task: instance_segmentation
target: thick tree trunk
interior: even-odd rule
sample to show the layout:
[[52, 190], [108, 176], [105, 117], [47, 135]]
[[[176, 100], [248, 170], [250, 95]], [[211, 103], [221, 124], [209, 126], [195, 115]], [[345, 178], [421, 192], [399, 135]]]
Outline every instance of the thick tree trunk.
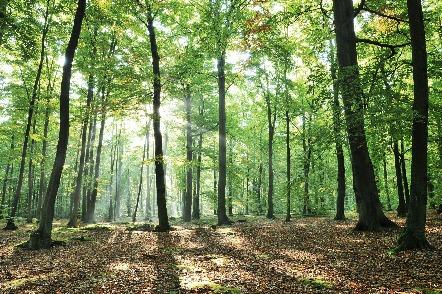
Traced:
[[399, 204], [397, 208], [397, 215], [400, 217], [405, 217], [406, 215], [406, 207], [404, 193], [402, 176], [401, 167], [400, 157], [398, 145], [398, 141], [396, 139], [393, 144], [393, 148], [395, 163], [396, 178], [396, 182], [398, 194], [398, 198]]
[[188, 222], [191, 220], [192, 198], [192, 193], [193, 175], [192, 168], [193, 152], [192, 148], [193, 140], [192, 142], [191, 108], [191, 98], [189, 86], [186, 86], [185, 100], [186, 122], [186, 191], [184, 200], [183, 219], [184, 222]]
[[218, 161], [219, 165], [218, 188], [217, 209], [218, 225], [227, 225], [232, 224], [226, 213], [226, 180], [227, 176], [226, 149], [226, 111], [225, 98], [226, 94], [225, 77], [225, 52], [223, 52], [218, 56], [217, 65], [218, 84], [219, 104], [219, 130], [218, 141], [219, 139]]
[[412, 56], [414, 91], [412, 141], [411, 185], [409, 205], [405, 230], [399, 239], [398, 250], [403, 250], [430, 247], [425, 235], [427, 192], [427, 169], [428, 137], [428, 101], [429, 93], [427, 67], [427, 56], [423, 15], [421, 0], [407, 0], [408, 14], [412, 48]]
[[387, 166], [385, 153], [383, 153], [383, 169], [384, 183], [384, 187], [386, 192], [387, 202], [387, 210], [390, 211], [392, 210], [391, 203], [389, 187], [388, 183]]
[[34, 109], [38, 94], [38, 89], [40, 82], [44, 61], [46, 45], [46, 38], [49, 28], [49, 1], [47, 1], [46, 6], [46, 10], [44, 20], [44, 24], [41, 39], [40, 59], [30, 99], [29, 104], [27, 121], [24, 136], [24, 140], [22, 148], [20, 165], [19, 170], [17, 185], [14, 196], [10, 213], [6, 227], [3, 229], [10, 230], [15, 230], [17, 227], [14, 222], [21, 194], [22, 187], [26, 160], [26, 156], [30, 134], [31, 127], [33, 119], [35, 109]]
[[407, 173], [406, 166], [405, 157], [405, 153], [403, 140], [401, 140], [400, 153], [401, 171], [402, 175], [403, 183], [405, 198], [406, 209], [408, 210], [408, 205], [410, 197], [410, 193], [409, 190]]
[[360, 83], [357, 59], [356, 42], [356, 38], [354, 30], [354, 17], [353, 2], [350, 0], [334, 0], [333, 5], [336, 36], [337, 52], [339, 68], [339, 85], [343, 98], [347, 128], [348, 139], [350, 147], [353, 176], [353, 184], [359, 216], [359, 219], [355, 229], [372, 231], [385, 227], [395, 226], [395, 224], [385, 216], [382, 210], [375, 179], [373, 167], [369, 154], [365, 132], [363, 108], [363, 95], [362, 88]]
[[160, 58], [158, 50], [153, 21], [154, 21], [150, 5], [148, 8], [148, 26], [150, 46], [152, 56], [153, 84], [154, 93], [153, 98], [153, 123], [155, 147], [155, 168], [156, 180], [157, 202], [159, 223], [158, 228], [159, 231], [166, 231], [170, 230], [170, 224], [169, 226], [166, 199], [166, 194], [165, 177], [161, 129], [160, 127], [161, 123], [160, 119], [161, 91], [160, 66], [159, 64]]
[[69, 97], [71, 73], [72, 69], [72, 64], [77, 46], [83, 20], [85, 12], [86, 0], [78, 0], [77, 8], [72, 31], [65, 55], [65, 62], [63, 69], [60, 98], [60, 126], [55, 159], [46, 195], [44, 201], [38, 229], [31, 234], [29, 242], [29, 248], [34, 249], [47, 248], [51, 247], [52, 243], [51, 236], [55, 202], [58, 190], [60, 184], [60, 180], [65, 160], [69, 136]]

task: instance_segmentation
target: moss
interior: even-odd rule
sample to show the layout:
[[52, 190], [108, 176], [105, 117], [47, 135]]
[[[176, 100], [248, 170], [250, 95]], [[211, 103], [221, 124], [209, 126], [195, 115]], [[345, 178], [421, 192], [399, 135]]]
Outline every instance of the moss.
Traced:
[[241, 293], [240, 289], [233, 287], [229, 287], [218, 284], [213, 282], [207, 281], [203, 282], [193, 282], [188, 284], [187, 287], [188, 288], [192, 290], [201, 290], [205, 289], [213, 291], [213, 293], [222, 294], [241, 294]]
[[302, 283], [305, 285], [310, 286], [317, 289], [331, 289], [333, 288], [333, 284], [319, 277], [315, 278], [307, 278], [302, 280]]

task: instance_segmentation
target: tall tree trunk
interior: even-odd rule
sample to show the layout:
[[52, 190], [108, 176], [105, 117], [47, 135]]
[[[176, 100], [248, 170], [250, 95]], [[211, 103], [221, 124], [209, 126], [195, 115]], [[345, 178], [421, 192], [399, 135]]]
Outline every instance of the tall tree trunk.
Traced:
[[189, 86], [187, 84], [185, 91], [185, 100], [186, 122], [186, 192], [184, 200], [183, 219], [184, 222], [188, 222], [191, 220], [192, 198], [192, 193], [193, 175], [192, 168], [193, 152], [192, 147], [193, 143], [192, 136], [191, 108], [191, 98]]
[[397, 215], [400, 217], [405, 217], [406, 215], [406, 207], [404, 193], [402, 176], [401, 167], [400, 157], [398, 145], [398, 141], [396, 139], [393, 144], [393, 148], [395, 163], [396, 178], [396, 182], [398, 194], [398, 198], [399, 204], [397, 208]]
[[3, 229], [10, 230], [15, 230], [17, 227], [14, 222], [20, 198], [23, 182], [24, 173], [26, 160], [26, 156], [30, 132], [34, 114], [34, 109], [38, 94], [38, 89], [41, 77], [44, 61], [46, 45], [46, 38], [49, 28], [49, 6], [50, 2], [48, 0], [46, 4], [46, 10], [44, 18], [44, 22], [41, 39], [40, 58], [35, 80], [33, 85], [32, 92], [29, 103], [28, 114], [26, 126], [24, 136], [24, 140], [22, 148], [20, 165], [19, 170], [17, 185], [14, 196], [10, 213], [6, 227]]
[[88, 202], [87, 193], [89, 177], [90, 152], [93, 127], [93, 119], [91, 119], [92, 110], [93, 106], [92, 105], [93, 101], [91, 101], [90, 111], [88, 111], [88, 120], [87, 137], [85, 151], [85, 159], [83, 169], [79, 172], [81, 172], [84, 179], [80, 188], [82, 201], [81, 202], [81, 217], [82, 221], [86, 222], [86, 215]]
[[98, 184], [100, 173], [100, 168], [102, 148], [106, 118], [106, 106], [107, 98], [109, 94], [109, 90], [106, 91], [103, 86], [102, 93], [101, 117], [98, 143], [95, 164], [94, 168], [95, 168], [94, 174], [93, 185], [90, 202], [89, 209], [88, 209], [86, 222], [91, 223], [95, 223], [95, 210], [96, 202], [98, 191]]
[[46, 102], [45, 115], [44, 127], [43, 132], [43, 136], [41, 154], [42, 157], [40, 163], [40, 173], [38, 198], [37, 211], [37, 218], [40, 218], [41, 211], [41, 207], [43, 202], [43, 198], [46, 192], [46, 187], [47, 183], [46, 178], [46, 167], [47, 145], [48, 141], [49, 121], [49, 116], [51, 111], [50, 104], [50, 93], [52, 93], [53, 87], [49, 82], [48, 89], [48, 94]]
[[113, 143], [112, 141], [111, 146], [111, 155], [110, 164], [111, 162], [110, 171], [110, 178], [108, 190], [109, 192], [109, 200], [108, 219], [111, 223], [114, 219], [114, 214], [113, 193], [113, 187], [114, 173], [114, 169], [116, 158], [116, 150], [117, 142]]
[[384, 187], [386, 192], [387, 200], [387, 210], [390, 211], [392, 210], [391, 203], [389, 187], [388, 182], [387, 168], [386, 157], [385, 153], [383, 153], [383, 169], [384, 183]]
[[148, 126], [146, 138], [146, 157], [148, 161], [146, 164], [146, 201], [145, 216], [145, 220], [150, 220], [151, 216], [152, 218], [151, 193], [150, 168], [150, 162], [149, 164], [150, 154], [150, 132], [151, 126], [149, 122]]
[[[202, 133], [199, 134], [198, 143], [197, 163], [196, 168], [196, 191], [194, 199], [193, 198], [192, 218], [198, 220], [200, 219], [200, 205], [201, 183], [201, 175], [202, 153], [202, 148], [203, 140]], [[202, 117], [201, 110], [200, 112], [200, 113]]]
[[114, 221], [120, 217], [121, 201], [121, 186], [122, 164], [122, 155], [123, 151], [122, 148], [121, 135], [121, 126], [118, 135], [116, 144], [115, 167], [115, 199], [114, 209], [113, 211], [114, 213], [113, 218], [114, 216]]
[[405, 196], [405, 202], [407, 211], [408, 209], [408, 205], [410, 197], [407, 174], [406, 168], [405, 155], [404, 145], [403, 140], [401, 140], [400, 153], [401, 170], [402, 174], [403, 184]]
[[273, 158], [273, 143], [275, 126], [276, 118], [276, 109], [274, 109], [273, 114], [271, 107], [270, 96], [268, 92], [265, 97], [267, 109], [268, 131], [268, 172], [268, 182], [267, 207], [267, 212], [266, 217], [270, 219], [274, 218], [273, 198], [274, 188], [274, 181]]
[[92, 129], [91, 139], [89, 153], [89, 162], [87, 166], [88, 170], [88, 176], [84, 184], [86, 188], [86, 197], [87, 201], [85, 219], [83, 220], [87, 223], [88, 223], [93, 220], [89, 219], [91, 210], [92, 202], [91, 195], [92, 197], [94, 175], [95, 165], [94, 154], [94, 150], [96, 134], [97, 114], [97, 110], [95, 106], [94, 108], [94, 115]]
[[[28, 172], [28, 186], [27, 203], [26, 222], [28, 223], [32, 223], [32, 203], [34, 191], [34, 162], [33, 157], [34, 159], [34, 151], [35, 141], [32, 137], [31, 141], [29, 153]], [[32, 130], [32, 134], [35, 134], [36, 126], [36, 120], [34, 116]]]
[[[249, 166], [247, 166], [246, 181], [246, 187], [245, 192], [246, 190], [245, 205], [245, 214], [248, 215], [249, 213], [249, 195], [250, 191], [249, 187], [250, 183], [250, 171]], [[248, 159], [248, 154], [247, 157], [247, 164], [249, 164]]]
[[303, 215], [309, 215], [311, 214], [309, 194], [309, 178], [310, 170], [311, 156], [312, 152], [310, 142], [310, 138], [306, 138], [308, 137], [306, 125], [307, 124], [305, 112], [302, 117], [302, 127], [303, 131], [302, 138], [303, 151], [304, 151], [303, 157], [304, 157], [303, 161], [304, 183], [303, 206]]
[[8, 181], [12, 174], [11, 164], [13, 151], [14, 149], [14, 135], [11, 135], [11, 140], [10, 155], [8, 159], [8, 162], [5, 169], [5, 176], [3, 180], [2, 191], [1, 201], [0, 208], [0, 218], [4, 218], [4, 211], [6, 204], [6, 198], [8, 187]]
[[60, 183], [61, 176], [65, 160], [69, 136], [69, 101], [70, 81], [72, 68], [72, 64], [77, 46], [83, 20], [85, 12], [86, 0], [78, 0], [77, 8], [72, 31], [65, 55], [65, 62], [63, 69], [60, 98], [60, 126], [55, 159], [46, 195], [44, 201], [38, 229], [31, 234], [29, 242], [29, 248], [34, 249], [47, 248], [51, 247], [52, 243], [51, 235], [52, 231], [52, 224], [54, 213], [54, 207], [57, 194]]
[[153, 21], [154, 21], [150, 5], [148, 8], [148, 27], [150, 46], [152, 56], [153, 84], [154, 93], [153, 98], [153, 123], [155, 147], [155, 167], [156, 181], [157, 201], [159, 225], [158, 226], [158, 231], [166, 231], [170, 230], [170, 224], [169, 226], [166, 199], [166, 192], [165, 177], [163, 152], [160, 115], [161, 95], [161, 90], [160, 67], [159, 62], [160, 60]]
[[398, 249], [402, 250], [420, 248], [424, 248], [431, 247], [425, 236], [427, 193], [427, 164], [428, 142], [428, 101], [429, 93], [427, 67], [427, 56], [424, 24], [422, 6], [421, 1], [415, 0], [407, 0], [409, 23], [411, 39], [414, 89], [412, 138], [411, 188], [409, 205], [405, 230], [399, 239], [399, 244]]
[[335, 145], [337, 164], [337, 188], [336, 211], [335, 220], [345, 220], [345, 196], [346, 190], [345, 167], [345, 162], [343, 149], [341, 137], [341, 109], [339, 101], [339, 93], [337, 75], [336, 61], [336, 57], [334, 53], [331, 57], [331, 73], [333, 81], [333, 128], [335, 141]]
[[214, 215], [217, 215], [217, 175], [215, 167], [213, 170], [213, 178], [214, 200], [213, 198], [214, 202], [213, 211]]
[[226, 211], [226, 180], [227, 176], [226, 143], [226, 111], [225, 98], [226, 94], [225, 77], [225, 53], [223, 50], [218, 57], [217, 64], [217, 68], [219, 103], [218, 107], [219, 119], [219, 128], [218, 143], [219, 147], [218, 154], [218, 162], [219, 166], [218, 183], [217, 211], [218, 225], [228, 225], [232, 223], [227, 216]]
[[260, 162], [259, 169], [258, 181], [257, 192], [257, 202], [258, 214], [260, 215], [263, 213], [261, 197], [262, 184], [263, 168], [263, 164], [264, 163]]
[[149, 132], [150, 124], [150, 119], [146, 126], [146, 133], [144, 145], [143, 150], [142, 160], [140, 170], [139, 184], [138, 187], [136, 203], [134, 211], [132, 218], [132, 222], [135, 223], [136, 221], [138, 207], [139, 205], [142, 188], [144, 172], [144, 167], [146, 155], [146, 151], [148, 143]]
[[347, 128], [348, 139], [350, 147], [353, 176], [353, 184], [359, 216], [359, 219], [355, 229], [362, 230], [377, 230], [382, 227], [390, 227], [396, 225], [385, 216], [382, 210], [375, 179], [373, 167], [369, 154], [365, 132], [363, 108], [363, 92], [361, 87], [357, 60], [356, 39], [354, 28], [354, 13], [352, 0], [334, 0], [333, 5], [336, 36], [337, 53], [339, 68], [339, 87], [341, 91], [344, 105]]
[[93, 81], [93, 76], [89, 74], [88, 86], [88, 90], [85, 109], [85, 115], [83, 119], [82, 129], [81, 142], [80, 154], [79, 163], [75, 185], [75, 189], [72, 196], [73, 202], [73, 208], [70, 214], [70, 218], [67, 227], [78, 227], [78, 213], [80, 201], [81, 188], [82, 186], [85, 163], [86, 149], [86, 141], [87, 137], [88, 121], [90, 113], [90, 107], [92, 99], [94, 94], [93, 89], [94, 88]]

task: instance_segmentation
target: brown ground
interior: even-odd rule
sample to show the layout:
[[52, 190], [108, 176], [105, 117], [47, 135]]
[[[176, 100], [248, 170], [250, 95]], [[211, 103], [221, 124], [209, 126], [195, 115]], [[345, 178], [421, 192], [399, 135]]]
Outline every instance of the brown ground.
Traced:
[[[0, 231], [0, 293], [210, 293], [442, 293], [442, 217], [430, 214], [428, 224], [428, 240], [438, 249], [434, 251], [414, 252], [404, 252], [394, 255], [388, 251], [395, 243], [399, 231], [372, 233], [352, 232], [355, 221], [336, 222], [326, 218], [312, 218], [296, 219], [288, 224], [280, 220], [272, 221], [255, 218], [228, 228], [212, 229], [208, 226], [176, 226], [177, 230], [170, 233], [127, 231], [127, 225], [93, 226], [88, 229], [67, 229], [57, 224], [54, 234], [56, 238], [67, 240], [67, 245], [40, 251], [28, 251], [14, 247], [27, 239], [32, 225], [23, 226], [16, 232]], [[403, 225], [403, 220], [394, 219]]]

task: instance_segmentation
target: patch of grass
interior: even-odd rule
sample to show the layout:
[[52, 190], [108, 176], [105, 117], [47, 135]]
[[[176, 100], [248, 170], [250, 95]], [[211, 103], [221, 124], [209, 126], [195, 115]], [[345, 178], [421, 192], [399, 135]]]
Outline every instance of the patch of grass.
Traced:
[[302, 283], [305, 285], [313, 287], [317, 289], [331, 289], [333, 288], [333, 284], [319, 277], [315, 278], [307, 278], [302, 280]]
[[241, 293], [240, 289], [233, 287], [229, 287], [225, 286], [212, 282], [207, 281], [205, 282], [193, 282], [188, 284], [187, 287], [191, 289], [192, 290], [200, 290], [207, 289], [213, 291], [213, 293], [222, 294], [241, 294]]
[[13, 290], [18, 288], [29, 283], [31, 283], [41, 279], [41, 276], [34, 276], [32, 277], [28, 277], [11, 280], [6, 282], [2, 284], [2, 289], [5, 290]]
[[76, 237], [72, 237], [71, 240], [76, 241], [85, 242], [89, 241], [93, 241], [94, 239], [90, 237], [84, 236], [74, 236]]
[[88, 225], [84, 227], [81, 228], [81, 230], [90, 231], [111, 231], [112, 229], [113, 228], [107, 225], [103, 225], [97, 224], [95, 225]]
[[442, 294], [442, 289], [438, 289], [422, 288], [424, 289], [420, 288], [416, 288], [415, 291], [419, 292], [417, 293], [426, 294]]
[[127, 229], [125, 230], [132, 231], [144, 231], [151, 232], [155, 231], [155, 225], [154, 225], [150, 223], [143, 223], [139, 224], [132, 224], [128, 225]]

